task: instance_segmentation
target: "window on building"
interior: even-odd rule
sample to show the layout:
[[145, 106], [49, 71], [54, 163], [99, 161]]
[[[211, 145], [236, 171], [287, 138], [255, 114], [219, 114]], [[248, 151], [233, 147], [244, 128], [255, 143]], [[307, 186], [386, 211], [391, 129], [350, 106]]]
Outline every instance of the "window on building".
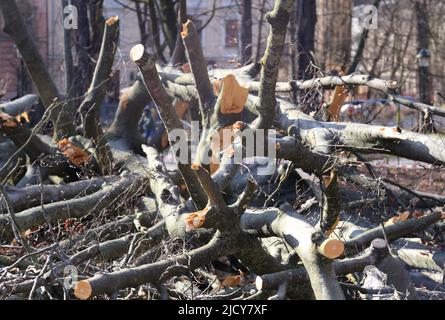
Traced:
[[233, 48], [238, 46], [239, 33], [240, 29], [240, 25], [238, 20], [227, 20], [225, 30], [226, 28], [225, 46]]

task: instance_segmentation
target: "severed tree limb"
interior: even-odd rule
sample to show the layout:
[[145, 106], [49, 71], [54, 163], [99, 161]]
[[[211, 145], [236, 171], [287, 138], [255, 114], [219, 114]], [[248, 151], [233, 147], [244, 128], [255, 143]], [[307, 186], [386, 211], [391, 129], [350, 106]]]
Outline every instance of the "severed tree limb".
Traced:
[[[397, 254], [404, 262], [410, 268], [432, 270], [442, 272], [445, 268], [445, 252], [438, 250], [433, 250], [420, 242], [420, 239], [406, 240], [408, 239], [391, 239], [391, 248], [397, 250]], [[372, 226], [366, 221], [355, 216], [350, 216], [340, 222], [340, 228], [336, 230], [336, 234], [347, 242], [364, 233], [372, 229]], [[351, 253], [360, 252], [360, 250], [357, 250]], [[399, 222], [396, 224], [409, 221], [410, 220]], [[385, 234], [387, 230], [385, 227]]]
[[0, 112], [3, 112], [9, 115], [14, 117], [18, 116], [23, 113], [26, 112], [34, 105], [38, 102], [39, 98], [37, 95], [31, 94], [29, 94], [10, 102], [0, 105]]
[[244, 213], [248, 206], [252, 201], [254, 197], [257, 190], [257, 184], [253, 178], [249, 177], [247, 180], [247, 184], [244, 190], [237, 200], [232, 206], [232, 207], [236, 208], [240, 212], [238, 213], [241, 217], [241, 213]]
[[213, 112], [213, 106], [215, 99], [212, 86], [209, 79], [207, 66], [200, 41], [197, 29], [192, 21], [188, 20], [183, 26], [183, 30], [181, 34], [186, 49], [187, 57], [193, 76], [195, 85], [197, 90], [203, 125], [207, 125]]
[[[49, 222], [54, 222], [61, 219], [76, 218], [82, 217], [88, 214], [94, 214], [101, 211], [128, 194], [127, 201], [137, 194], [145, 191], [144, 186], [144, 178], [133, 176], [126, 177], [124, 175], [120, 180], [111, 185], [105, 186], [101, 190], [89, 195], [79, 198], [66, 201], [57, 202], [25, 210], [16, 214], [16, 223], [24, 230]], [[10, 222], [7, 216], [0, 214], [0, 232], [4, 232], [4, 237], [8, 236], [8, 230]], [[93, 208], [90, 204], [94, 204]]]
[[369, 245], [375, 238], [381, 238], [385, 236], [388, 241], [394, 241], [394, 240], [425, 229], [429, 226], [443, 219], [442, 212], [435, 212], [418, 218], [414, 218], [388, 225], [384, 227], [384, 231], [381, 226], [367, 231], [345, 242], [345, 255], [347, 256], [358, 253]]
[[442, 147], [444, 143], [440, 136], [434, 136], [419, 134], [393, 127], [376, 126], [356, 123], [336, 123], [316, 121], [288, 104], [280, 103], [279, 106], [280, 110], [279, 123], [280, 128], [291, 131], [301, 142], [309, 147], [314, 152], [330, 155], [336, 150], [350, 150], [361, 153], [376, 153], [397, 155], [408, 159], [415, 160], [437, 165], [441, 165], [445, 163], [445, 148]]
[[[66, 266], [78, 266], [87, 261], [94, 258], [99, 257], [104, 260], [111, 260], [122, 256], [128, 252], [128, 249], [131, 243], [135, 238], [140, 239], [143, 237], [147, 237], [151, 238], [151, 232], [149, 231], [143, 234], [139, 233], [132, 234], [100, 243], [95, 244], [75, 254], [65, 261], [59, 263], [54, 267], [43, 275], [41, 281], [40, 285], [47, 284], [56, 281], [58, 276], [59, 278], [63, 272]], [[17, 284], [12, 285], [12, 293], [29, 292], [33, 285], [34, 280], [30, 280]], [[158, 236], [156, 233], [152, 236]]]
[[104, 133], [100, 121], [100, 108], [105, 97], [107, 85], [112, 69], [115, 54], [117, 50], [119, 33], [119, 17], [111, 17], [105, 23], [105, 27], [101, 49], [91, 84], [85, 98], [79, 108], [80, 112], [83, 117], [83, 124], [84, 133], [87, 138], [91, 139], [97, 153], [97, 159], [100, 167], [103, 174], [110, 174], [112, 171], [112, 155], [104, 137]]
[[74, 293], [80, 299], [87, 299], [91, 297], [106, 293], [112, 293], [118, 290], [139, 285], [143, 283], [158, 283], [161, 276], [168, 268], [174, 265], [182, 265], [188, 267], [189, 270], [193, 270], [200, 266], [204, 265], [217, 258], [223, 256], [237, 254], [242, 254], [244, 263], [251, 264], [252, 270], [259, 272], [264, 272], [267, 270], [274, 270], [278, 271], [283, 269], [269, 256], [265, 253], [257, 239], [252, 238], [246, 234], [243, 234], [239, 237], [225, 233], [220, 233], [218, 230], [211, 241], [202, 247], [191, 251], [186, 254], [169, 259], [142, 266], [130, 268], [108, 274], [98, 274], [89, 279], [77, 282]]
[[76, 283], [74, 291], [75, 296], [80, 299], [85, 299], [106, 293], [110, 294], [122, 289], [129, 287], [134, 287], [144, 283], [156, 283], [164, 272], [170, 267], [174, 265], [182, 265], [187, 266], [191, 271], [223, 255], [227, 249], [224, 240], [219, 233], [216, 233], [212, 240], [207, 245], [191, 251], [186, 254], [150, 264], [126, 269], [112, 273], [106, 274], [97, 274], [93, 277], [89, 279], [80, 281]]
[[411, 300], [417, 300], [415, 288], [410, 278], [410, 276], [404, 265], [403, 260], [396, 256], [389, 255], [383, 259], [376, 264], [376, 266], [379, 270], [388, 275], [387, 280], [387, 285], [394, 287], [397, 290], [399, 299], [404, 300], [406, 299]]
[[220, 191], [217, 186], [212, 179], [208, 172], [202, 167], [194, 163], [191, 167], [200, 182], [200, 183], [208, 198], [208, 202], [207, 206], [214, 207], [218, 210], [227, 210], [228, 208], [224, 201]]
[[148, 162], [148, 174], [150, 177], [150, 188], [156, 199], [160, 214], [163, 218], [166, 224], [166, 227], [170, 236], [173, 237], [179, 236], [180, 237], [184, 236], [185, 228], [181, 215], [185, 209], [183, 205], [181, 205], [180, 200], [179, 189], [173, 183], [166, 173], [167, 171], [164, 164], [159, 157], [159, 153], [153, 148], [143, 145], [143, 149], [146, 155]]
[[2, 255], [0, 255], [0, 266], [3, 267], [8, 267], [12, 266], [25, 270], [29, 267], [34, 266], [37, 264], [33, 262], [28, 259], [23, 259], [19, 258], [22, 260], [11, 258], [13, 257]]
[[376, 265], [389, 256], [391, 255], [388, 249], [388, 245], [386, 241], [380, 238], [376, 238], [371, 242], [370, 249], [364, 254], [357, 257], [341, 259], [334, 262], [334, 267], [336, 275], [345, 275], [357, 272], [362, 272], [364, 268], [368, 265]]
[[187, 23], [188, 18], [187, 11], [187, 0], [179, 0], [178, 19], [178, 34], [177, 36], [174, 50], [171, 56], [170, 64], [174, 66], [185, 63], [186, 61], [186, 53], [183, 40], [181, 34], [183, 24]]
[[[68, 200], [83, 195], [87, 195], [96, 192], [101, 188], [103, 184], [109, 184], [115, 182], [119, 178], [114, 176], [108, 176], [110, 177], [97, 178], [75, 182], [67, 184], [53, 185], [31, 186], [23, 188], [19, 188], [8, 186], [6, 186], [6, 192], [7, 192], [12, 206], [16, 212], [19, 212], [30, 208], [40, 206], [38, 205]], [[0, 212], [3, 213], [4, 208], [0, 208]]]
[[337, 172], [334, 170], [332, 170], [330, 176], [324, 179], [324, 185], [323, 202], [322, 211], [320, 216], [320, 220], [317, 226], [322, 232], [328, 235], [333, 232], [337, 225], [339, 221], [340, 207], [340, 195], [337, 177]]
[[[442, 108], [418, 102], [414, 102], [397, 95], [398, 83], [394, 81], [379, 79], [368, 75], [360, 74], [353, 74], [344, 76], [329, 76], [315, 79], [284, 82], [276, 82], [275, 92], [291, 92], [294, 90], [306, 90], [324, 88], [331, 88], [339, 86], [366, 86], [370, 88], [381, 92], [387, 95], [390, 101], [403, 105], [407, 107], [421, 112], [443, 117], [445, 116], [445, 112]], [[187, 75], [182, 75], [165, 70], [160, 72], [164, 80], [183, 86], [189, 86], [193, 85], [192, 79]], [[261, 83], [247, 78], [236, 76], [243, 80], [242, 84], [249, 89], [250, 92], [259, 92], [261, 87]], [[216, 70], [209, 73], [212, 78], [218, 77], [225, 72], [222, 70]]]
[[32, 162], [36, 161], [41, 155], [52, 155], [55, 151], [53, 147], [43, 141], [29, 129], [23, 125], [13, 118], [1, 116], [0, 113], [0, 132], [7, 135], [18, 149], [22, 148], [25, 152], [30, 158]]
[[420, 269], [431, 270], [444, 273], [445, 269], [445, 254], [444, 250], [433, 250], [424, 245], [420, 243], [403, 239], [399, 239], [392, 242], [392, 247], [396, 250], [398, 255], [404, 262], [408, 266], [415, 269]]
[[412, 190], [394, 181], [384, 178], [381, 180], [385, 183], [395, 186], [401, 190], [401, 192], [405, 193], [405, 192], [409, 194], [409, 196], [414, 196], [420, 199], [420, 203], [416, 203], [416, 206], [420, 206], [422, 204], [426, 205], [433, 208], [433, 204], [438, 204], [445, 205], [445, 196], [440, 195], [427, 192], [423, 192], [415, 190]]
[[266, 18], [271, 26], [271, 30], [268, 39], [265, 54], [261, 61], [263, 66], [261, 73], [261, 85], [259, 93], [259, 100], [256, 106], [259, 114], [259, 121], [256, 125], [256, 128], [263, 129], [269, 129], [273, 123], [276, 105], [276, 94], [275, 90], [278, 74], [280, 62], [283, 54], [288, 22], [294, 6], [294, 2], [289, 0], [277, 0], [273, 10], [266, 14]]
[[241, 225], [244, 230], [257, 230], [262, 234], [268, 236], [277, 236], [283, 238], [295, 251], [301, 259], [309, 275], [314, 294], [317, 299], [344, 299], [341, 289], [335, 277], [330, 259], [340, 256], [343, 252], [343, 245], [340, 241], [333, 239], [327, 239], [317, 234], [316, 230], [302, 218], [276, 210], [270, 209], [264, 213], [256, 214], [248, 211], [242, 216]]
[[[157, 107], [158, 112], [168, 133], [171, 147], [175, 141], [171, 141], [171, 135], [173, 130], [183, 129], [183, 126], [176, 113], [173, 107], [173, 103], [162, 85], [156, 70], [155, 60], [154, 56], [147, 53], [143, 45], [138, 45], [133, 47], [130, 54], [131, 58], [139, 67], [147, 89]], [[187, 188], [197, 208], [200, 209], [204, 207], [206, 202], [206, 198], [199, 186], [198, 182], [189, 165], [190, 162], [183, 163], [183, 162], [177, 159], [178, 168], [185, 181]], [[181, 139], [186, 139], [182, 135]]]
[[[221, 74], [219, 79], [214, 82], [214, 86], [212, 86], [199, 38], [196, 28], [190, 20], [183, 25], [183, 32], [181, 33], [187, 53], [187, 56], [191, 69], [200, 107], [201, 116], [202, 132], [197, 152], [197, 158], [196, 162], [201, 165], [205, 165], [212, 173], [215, 166], [213, 162], [216, 152], [212, 149], [212, 145], [223, 133], [225, 128], [240, 120], [248, 92], [247, 89], [239, 85], [235, 74], [228, 72]], [[242, 69], [238, 74], [246, 75], [248, 69]], [[215, 99], [215, 93], [219, 90], [218, 100]]]
[[[375, 239], [371, 246], [371, 250], [363, 256], [347, 259], [335, 261], [333, 265], [337, 276], [358, 272], [362, 272], [366, 266], [373, 265], [378, 267], [382, 271], [388, 275], [388, 284], [393, 285], [400, 294], [402, 299], [406, 297], [409, 299], [415, 299], [415, 291], [405, 269], [398, 258], [391, 256], [388, 249], [387, 244], [383, 239]], [[291, 290], [300, 290], [306, 286], [309, 281], [308, 273], [302, 268], [297, 268], [280, 272], [258, 276], [255, 283], [258, 290], [273, 290], [278, 288], [281, 284], [286, 283]]]
[[[131, 241], [138, 234], [132, 235], [134, 234], [115, 239], [91, 246], [79, 252], [65, 261], [57, 264], [56, 266], [44, 274], [39, 281], [39, 285], [42, 285], [56, 281], [62, 274], [66, 266], [78, 266], [87, 260], [92, 259], [100, 255], [105, 260], [117, 258], [125, 254]], [[11, 286], [11, 292], [14, 293], [30, 292], [34, 284], [34, 280], [29, 280], [18, 284], [11, 284], [6, 287]]]
[[47, 109], [56, 102], [57, 108], [51, 112], [51, 118], [54, 122], [55, 126], [55, 137], [60, 138], [67, 137], [75, 135], [75, 128], [73, 123], [75, 110], [63, 110], [63, 104], [58, 101], [60, 96], [56, 86], [46, 67], [42, 57], [39, 52], [35, 41], [31, 34], [27, 28], [24, 20], [20, 12], [15, 0], [6, 0], [0, 2], [0, 9], [3, 13], [4, 25], [4, 31], [9, 34], [16, 44], [19, 51], [27, 67], [29, 73], [38, 91], [44, 105]]
[[[17, 149], [2, 166], [0, 169], [1, 172], [23, 151], [28, 155], [31, 162], [32, 171], [39, 169], [42, 176], [46, 176], [50, 174], [63, 176], [69, 180], [73, 180], [77, 179], [76, 173], [79, 169], [71, 164], [69, 159], [60, 153], [51, 143], [47, 143], [35, 133], [39, 130], [43, 120], [31, 130], [27, 128], [15, 118], [12, 118], [5, 114], [0, 114], [0, 132], [6, 134], [11, 141], [13, 142]], [[45, 165], [48, 160], [53, 162], [51, 166]]]
[[142, 115], [144, 107], [152, 100], [139, 74], [138, 78], [132, 86], [123, 90], [122, 91], [117, 111], [114, 119], [107, 133], [107, 137], [110, 143], [116, 148], [121, 148], [139, 153], [142, 152], [141, 145], [144, 141], [136, 124]]
[[83, 234], [70, 235], [70, 237], [61, 241], [59, 241], [58, 246], [62, 249], [68, 250], [74, 246], [79, 244], [86, 243], [94, 239], [95, 240], [101, 241], [104, 239], [112, 239], [116, 238], [120, 234], [125, 233], [133, 230], [135, 215], [129, 215], [121, 218], [115, 221], [112, 221], [85, 231]]
[[364, 85], [372, 89], [385, 93], [392, 102], [401, 104], [409, 108], [425, 113], [431, 113], [431, 114], [443, 117], [445, 116], [445, 111], [441, 108], [418, 102], [413, 102], [404, 98], [397, 96], [396, 91], [398, 88], [398, 82], [383, 80], [366, 75], [361, 75], [354, 74], [340, 77], [338, 76], [331, 76], [322, 78], [318, 78], [305, 81], [299, 81], [295, 82], [290, 85], [295, 87], [300, 90], [314, 89], [321, 87], [328, 87], [346, 85], [355, 85], [353, 86]]

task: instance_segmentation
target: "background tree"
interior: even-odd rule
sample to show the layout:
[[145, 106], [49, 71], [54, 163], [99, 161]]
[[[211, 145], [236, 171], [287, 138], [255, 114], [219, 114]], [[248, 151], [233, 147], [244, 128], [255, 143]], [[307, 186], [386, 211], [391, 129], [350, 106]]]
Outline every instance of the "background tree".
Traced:
[[316, 0], [318, 18], [316, 30], [316, 60], [321, 69], [327, 71], [345, 69], [350, 62], [351, 54], [351, 34], [352, 12], [353, 3], [352, 0]]
[[252, 0], [243, 0], [241, 4], [241, 12], [242, 12], [241, 16], [240, 45], [241, 60], [239, 61], [244, 65], [250, 63], [252, 59], [252, 40], [253, 42], [252, 33]]

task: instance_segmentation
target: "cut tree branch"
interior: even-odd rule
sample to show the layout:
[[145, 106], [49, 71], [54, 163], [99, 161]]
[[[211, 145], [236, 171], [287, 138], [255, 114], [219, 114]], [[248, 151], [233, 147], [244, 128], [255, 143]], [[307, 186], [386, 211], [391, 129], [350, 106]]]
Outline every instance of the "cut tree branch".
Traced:
[[119, 17], [111, 17], [105, 23], [105, 27], [101, 49], [91, 84], [85, 98], [79, 108], [80, 114], [84, 117], [82, 122], [85, 137], [91, 139], [96, 151], [99, 165], [103, 174], [110, 174], [112, 171], [112, 155], [104, 137], [104, 133], [100, 121], [100, 108], [104, 100], [106, 94], [107, 86], [112, 70], [113, 62], [118, 45], [119, 33]]

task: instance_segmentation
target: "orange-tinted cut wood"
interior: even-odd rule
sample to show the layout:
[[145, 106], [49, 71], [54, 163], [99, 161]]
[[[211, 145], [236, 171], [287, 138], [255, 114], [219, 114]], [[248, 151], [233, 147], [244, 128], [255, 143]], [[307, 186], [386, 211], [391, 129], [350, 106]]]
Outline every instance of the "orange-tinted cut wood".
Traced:
[[90, 298], [92, 293], [92, 288], [90, 284], [87, 280], [84, 280], [77, 282], [74, 288], [74, 295], [78, 298], [82, 300], [85, 300]]
[[344, 253], [344, 243], [337, 239], [326, 239], [318, 248], [319, 253], [326, 257], [330, 259], [334, 259], [339, 257], [340, 256]]
[[242, 112], [247, 101], [248, 96], [249, 92], [248, 88], [242, 87], [238, 82], [232, 73], [221, 80], [221, 91], [220, 95], [221, 99], [221, 113], [224, 114], [238, 113]]

